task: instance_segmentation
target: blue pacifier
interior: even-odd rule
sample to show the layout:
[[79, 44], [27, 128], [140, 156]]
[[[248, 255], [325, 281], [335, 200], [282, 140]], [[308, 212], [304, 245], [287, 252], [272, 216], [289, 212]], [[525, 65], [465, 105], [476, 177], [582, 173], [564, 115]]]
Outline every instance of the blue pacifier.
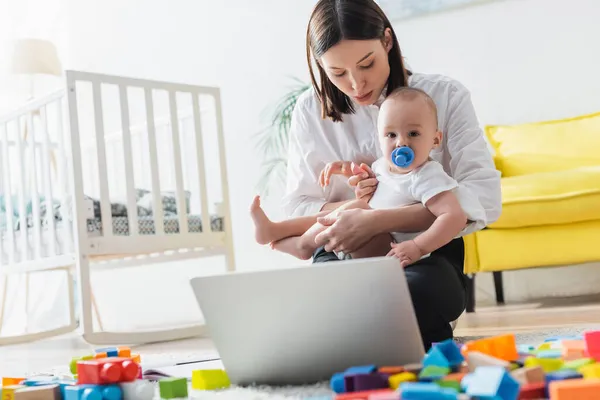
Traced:
[[404, 146], [395, 149], [392, 153], [391, 158], [395, 165], [401, 168], [405, 168], [409, 166], [413, 162], [414, 158], [414, 152], [410, 147]]

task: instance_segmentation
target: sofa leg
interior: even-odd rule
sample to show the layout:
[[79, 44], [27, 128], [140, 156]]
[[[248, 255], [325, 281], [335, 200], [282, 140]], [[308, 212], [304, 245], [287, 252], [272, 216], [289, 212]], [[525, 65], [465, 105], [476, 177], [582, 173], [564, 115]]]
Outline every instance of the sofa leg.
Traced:
[[494, 283], [496, 296], [496, 301], [498, 305], [502, 305], [505, 304], [504, 296], [503, 283], [502, 272], [498, 271], [497, 272], [493, 272]]
[[467, 285], [467, 299], [466, 312], [469, 313], [473, 313], [475, 310], [475, 275], [473, 274], [469, 274], [466, 281]]

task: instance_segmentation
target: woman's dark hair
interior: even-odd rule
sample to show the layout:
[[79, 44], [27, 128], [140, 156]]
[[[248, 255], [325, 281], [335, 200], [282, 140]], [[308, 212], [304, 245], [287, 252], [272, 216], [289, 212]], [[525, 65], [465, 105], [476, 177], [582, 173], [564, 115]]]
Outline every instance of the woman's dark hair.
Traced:
[[[342, 121], [342, 114], [354, 113], [354, 109], [351, 100], [330, 81], [318, 60], [329, 49], [343, 40], [363, 40], [384, 39], [385, 29], [390, 28], [392, 39], [392, 46], [388, 56], [390, 68], [390, 72], [387, 84], [387, 95], [399, 87], [406, 86], [410, 72], [405, 69], [402, 56], [396, 36], [390, 22], [379, 6], [372, 0], [319, 0], [314, 9], [308, 24], [306, 42], [307, 58], [312, 84], [322, 106], [322, 118], [328, 117], [335, 121]], [[321, 87], [317, 84], [312, 65], [313, 59], [317, 66], [320, 77]]]

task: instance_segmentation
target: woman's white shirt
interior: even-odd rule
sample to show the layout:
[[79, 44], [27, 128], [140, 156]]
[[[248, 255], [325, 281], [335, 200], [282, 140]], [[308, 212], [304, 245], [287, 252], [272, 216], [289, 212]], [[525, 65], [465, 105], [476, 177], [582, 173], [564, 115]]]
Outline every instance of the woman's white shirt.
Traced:
[[[323, 189], [319, 184], [319, 174], [326, 164], [333, 161], [351, 161], [370, 165], [382, 156], [377, 135], [377, 119], [380, 108], [376, 105], [365, 106], [355, 105], [355, 114], [344, 114], [342, 122], [334, 122], [329, 119], [322, 119], [320, 102], [311, 88], [299, 98], [294, 111], [290, 129], [286, 195], [283, 200], [284, 211], [290, 216], [314, 215], [320, 211], [324, 204], [354, 198], [354, 190], [343, 176], [334, 176], [328, 186]], [[431, 157], [442, 164], [445, 171], [458, 182], [459, 186], [455, 192], [463, 209], [471, 223], [463, 230], [462, 235], [481, 229], [497, 220], [501, 212], [500, 174], [496, 169], [486, 143], [468, 91], [460, 82], [441, 75], [414, 74], [409, 77], [409, 86], [422, 89], [432, 97], [438, 109], [438, 125], [443, 134], [442, 145], [432, 151]]]

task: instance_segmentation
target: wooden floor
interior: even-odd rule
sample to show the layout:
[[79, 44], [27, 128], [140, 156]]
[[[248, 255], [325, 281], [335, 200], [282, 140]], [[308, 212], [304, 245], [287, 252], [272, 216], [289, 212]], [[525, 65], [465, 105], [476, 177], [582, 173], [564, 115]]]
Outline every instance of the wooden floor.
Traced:
[[[478, 305], [475, 313], [462, 315], [455, 330], [455, 336], [480, 336], [506, 333], [537, 332], [569, 327], [582, 328], [593, 326], [600, 327], [600, 295], [583, 297], [539, 300], [520, 304], [512, 304], [501, 306], [486, 306]], [[21, 374], [32, 371], [41, 372], [58, 365], [67, 366], [71, 357], [88, 353], [97, 346], [89, 345], [74, 333], [63, 337], [55, 338], [39, 342], [15, 346], [0, 346], [0, 376], [8, 374]], [[139, 350], [142, 354], [151, 356], [164, 354], [187, 355], [190, 351], [199, 352], [214, 352], [214, 347], [209, 339], [192, 339], [192, 341], [169, 342], [142, 346]]]
[[478, 306], [475, 313], [463, 314], [459, 320], [454, 333], [458, 336], [468, 336], [487, 335], [505, 332], [519, 332], [536, 331], [568, 327], [579, 327], [593, 325], [600, 325], [600, 294], [598, 295], [563, 298], [544, 299], [516, 304], [509, 304], [501, 306]]

